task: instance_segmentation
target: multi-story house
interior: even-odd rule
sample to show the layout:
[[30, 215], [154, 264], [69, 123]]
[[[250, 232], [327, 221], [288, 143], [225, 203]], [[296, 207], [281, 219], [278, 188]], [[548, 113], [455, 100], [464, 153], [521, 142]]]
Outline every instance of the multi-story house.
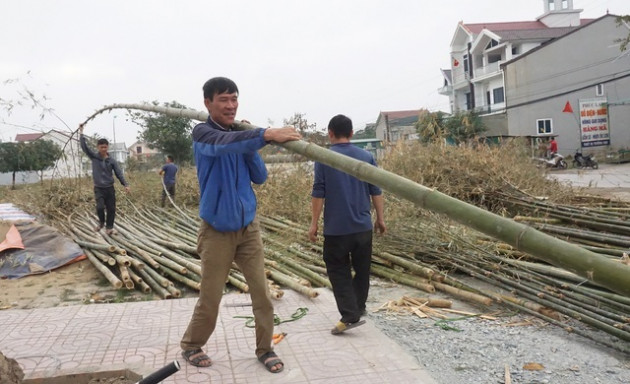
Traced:
[[526, 136], [531, 138], [532, 143], [546, 136], [556, 136], [560, 153], [572, 154], [579, 149], [589, 153], [602, 152], [611, 155], [630, 147], [630, 52], [621, 52], [619, 40], [628, 36], [630, 32], [630, 26], [617, 22], [617, 16], [605, 15], [502, 65], [503, 74], [506, 90], [506, 117], [509, 136]]
[[[512, 136], [511, 127], [508, 121], [509, 98], [505, 76], [506, 63], [513, 63], [532, 50], [541, 48], [550, 42], [558, 39], [591, 23], [593, 19], [580, 19], [581, 9], [573, 9], [573, 0], [543, 0], [544, 13], [533, 21], [467, 24], [462, 22], [458, 24], [451, 43], [451, 68], [441, 70], [444, 77], [444, 85], [438, 92], [449, 97], [451, 112], [474, 110], [482, 114], [487, 129], [486, 136]], [[530, 63], [530, 67], [520, 69], [526, 73], [532, 68], [539, 67], [567, 68], [569, 63], [563, 62], [562, 54], [558, 54], [550, 61]], [[519, 78], [520, 83], [509, 84], [512, 87], [521, 87], [528, 82], [526, 74]], [[584, 49], [579, 45], [575, 45], [574, 50]], [[537, 131], [532, 128], [532, 136]]]

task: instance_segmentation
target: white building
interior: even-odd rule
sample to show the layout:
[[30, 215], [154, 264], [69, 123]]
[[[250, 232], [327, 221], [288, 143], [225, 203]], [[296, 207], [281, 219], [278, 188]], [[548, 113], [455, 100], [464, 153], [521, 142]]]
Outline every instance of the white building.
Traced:
[[[459, 22], [451, 42], [451, 68], [441, 70], [444, 77], [444, 86], [439, 89], [440, 94], [448, 96], [452, 113], [471, 110], [475, 110], [484, 115], [500, 114], [505, 113], [506, 103], [506, 95], [502, 64], [513, 60], [544, 43], [564, 35], [592, 21], [591, 19], [579, 19], [580, 9], [573, 9], [573, 0], [543, 0], [544, 13], [535, 20], [531, 21], [475, 23], [471, 24]], [[501, 136], [507, 134], [507, 126], [502, 115], [497, 118], [483, 119], [489, 129], [487, 136]], [[539, 63], [539, 65], [549, 65], [550, 63]]]

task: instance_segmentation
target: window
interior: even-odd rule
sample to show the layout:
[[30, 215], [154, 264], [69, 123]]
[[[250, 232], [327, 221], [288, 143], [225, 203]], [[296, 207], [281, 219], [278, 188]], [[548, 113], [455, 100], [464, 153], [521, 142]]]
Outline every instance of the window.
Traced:
[[486, 49], [489, 49], [498, 45], [499, 44], [497, 40], [491, 39], [491, 41], [487, 44]]
[[142, 148], [141, 146], [137, 146], [136, 148], [136, 152], [137, 154], [141, 154], [142, 152]]
[[469, 73], [469, 57], [467, 54], [463, 56], [463, 60], [464, 70], [465, 73]]
[[470, 93], [466, 93], [466, 108], [467, 110], [471, 110], [472, 108], [472, 100], [471, 95]]
[[568, 0], [562, 0], [561, 7], [563, 9], [568, 9]]
[[596, 96], [604, 96], [604, 84], [597, 84], [596, 87]]
[[552, 120], [550, 119], [539, 119], [536, 121], [537, 125], [537, 134], [550, 134], [553, 132], [552, 129]]
[[548, 0], [548, 5], [549, 11], [554, 11], [555, 9], [555, 0]]
[[520, 54], [520, 46], [516, 45], [512, 46], [512, 51], [511, 49], [512, 55], [516, 55]]
[[502, 103], [505, 101], [504, 96], [504, 88], [502, 87], [498, 88], [493, 89], [493, 98], [494, 104]]
[[501, 60], [501, 54], [495, 54], [491, 55], [488, 55], [488, 61], [489, 65], [491, 63], [497, 62]]

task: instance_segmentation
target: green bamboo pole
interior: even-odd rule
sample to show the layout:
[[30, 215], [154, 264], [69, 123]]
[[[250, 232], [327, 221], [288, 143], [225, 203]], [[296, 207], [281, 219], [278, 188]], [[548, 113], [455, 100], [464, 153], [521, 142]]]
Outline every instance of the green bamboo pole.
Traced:
[[[630, 266], [622, 265], [575, 245], [538, 231], [530, 227], [456, 199], [397, 175], [366, 163], [301, 140], [277, 144], [291, 151], [302, 155], [311, 160], [319, 162], [345, 172], [362, 180], [378, 186], [423, 208], [442, 214], [464, 225], [496, 238], [549, 263], [568, 270], [620, 294], [630, 297], [630, 285], [627, 280], [630, 275]], [[203, 121], [207, 120], [208, 113], [189, 109], [180, 109], [144, 104], [113, 104], [102, 108], [89, 117], [86, 123], [100, 113], [114, 109], [135, 109], [159, 113], [175, 117], [183, 117]], [[238, 122], [235, 127], [242, 130], [255, 128], [252, 125]]]

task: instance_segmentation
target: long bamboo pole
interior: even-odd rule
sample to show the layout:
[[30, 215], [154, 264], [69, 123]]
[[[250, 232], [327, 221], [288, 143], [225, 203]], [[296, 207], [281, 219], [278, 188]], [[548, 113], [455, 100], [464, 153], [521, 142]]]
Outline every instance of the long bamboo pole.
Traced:
[[[378, 168], [366, 163], [300, 140], [284, 143], [278, 145], [313, 160], [345, 172], [362, 180], [378, 186], [423, 208], [442, 214], [464, 225], [501, 240], [521, 250], [561, 268], [568, 270], [609, 289], [626, 296], [630, 296], [630, 266], [622, 265], [575, 245], [538, 231], [528, 226], [500, 216], [475, 206], [451, 197], [390, 172]], [[102, 108], [87, 118], [86, 123], [100, 113], [114, 109], [135, 109], [163, 114], [175, 117], [186, 117], [194, 120], [205, 121], [208, 117], [208, 113], [189, 109], [182, 109], [165, 107], [148, 104], [113, 104]], [[256, 128], [249, 124], [238, 122], [235, 128], [243, 130]]]

